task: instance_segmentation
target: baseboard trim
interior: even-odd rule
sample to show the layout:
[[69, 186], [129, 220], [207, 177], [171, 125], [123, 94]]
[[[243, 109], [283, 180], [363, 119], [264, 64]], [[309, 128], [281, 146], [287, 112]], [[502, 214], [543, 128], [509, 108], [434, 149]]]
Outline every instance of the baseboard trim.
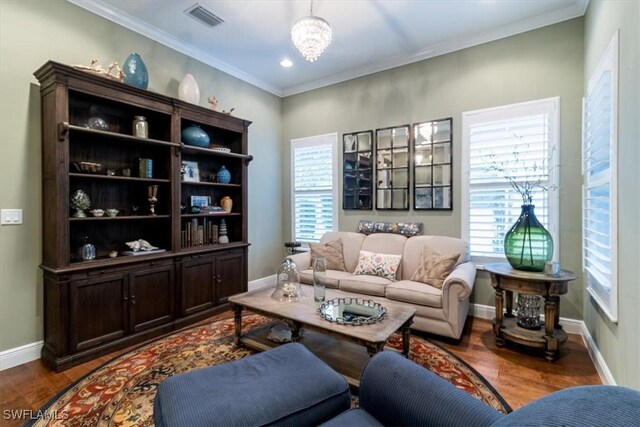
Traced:
[[270, 276], [264, 277], [259, 279], [253, 280], [248, 283], [248, 290], [251, 291], [258, 289], [269, 287], [273, 287], [275, 284], [276, 279], [276, 275], [272, 275]]
[[[584, 322], [579, 320], [561, 317], [560, 322], [564, 330], [568, 333], [577, 334], [581, 336], [603, 384], [610, 385], [616, 385], [615, 380], [596, 344], [590, 334]], [[36, 360], [40, 358], [43, 341], [39, 341], [18, 347], [0, 352], [0, 371], [5, 370], [26, 363]], [[493, 319], [495, 316], [495, 308], [492, 306], [477, 304], [470, 304], [469, 314], [475, 317], [483, 319]], [[274, 286], [276, 275], [272, 275], [248, 282], [248, 291]]]
[[[560, 323], [566, 333], [576, 334], [581, 336], [591, 358], [603, 384], [608, 385], [617, 385], [604, 359], [589, 332], [584, 322], [580, 320], [560, 317]], [[492, 320], [495, 316], [495, 308], [492, 306], [477, 304], [470, 304], [469, 314], [477, 318]], [[544, 313], [542, 317], [544, 320]]]
[[582, 322], [582, 332], [581, 334], [586, 347], [600, 377], [604, 385], [617, 385], [615, 380], [604, 359], [584, 322]]
[[10, 349], [0, 352], [0, 371], [4, 370], [26, 363], [39, 359], [41, 354], [41, 350], [43, 346], [43, 340], [18, 347]]

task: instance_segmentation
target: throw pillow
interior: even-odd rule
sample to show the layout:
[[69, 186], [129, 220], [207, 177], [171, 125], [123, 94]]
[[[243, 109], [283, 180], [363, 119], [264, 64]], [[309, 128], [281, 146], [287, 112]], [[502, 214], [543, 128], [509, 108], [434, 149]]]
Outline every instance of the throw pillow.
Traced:
[[441, 255], [427, 246], [423, 248], [418, 268], [410, 280], [421, 282], [432, 286], [439, 289], [442, 289], [444, 281], [454, 268], [458, 259], [462, 255], [458, 253], [452, 254]]
[[401, 255], [381, 254], [361, 250], [358, 263], [353, 274], [356, 275], [370, 275], [383, 277], [392, 280], [396, 280], [396, 275], [401, 259]]
[[319, 257], [325, 258], [326, 264], [326, 269], [329, 270], [346, 271], [346, 269], [343, 254], [343, 244], [341, 239], [328, 242], [324, 244], [317, 244], [311, 243], [309, 244], [311, 255], [311, 259]]

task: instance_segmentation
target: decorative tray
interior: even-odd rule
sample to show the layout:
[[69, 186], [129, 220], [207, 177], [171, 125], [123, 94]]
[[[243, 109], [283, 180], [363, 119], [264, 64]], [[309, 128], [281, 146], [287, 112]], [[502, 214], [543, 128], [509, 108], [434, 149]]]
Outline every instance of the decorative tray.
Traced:
[[214, 146], [210, 149], [213, 151], [221, 152], [226, 153], [230, 153], [231, 151], [231, 149], [226, 147], [216, 146]]
[[326, 320], [340, 324], [357, 326], [376, 323], [382, 319], [386, 313], [386, 309], [381, 305], [375, 301], [348, 297], [344, 298], [337, 298], [324, 302], [318, 310], [318, 314]]

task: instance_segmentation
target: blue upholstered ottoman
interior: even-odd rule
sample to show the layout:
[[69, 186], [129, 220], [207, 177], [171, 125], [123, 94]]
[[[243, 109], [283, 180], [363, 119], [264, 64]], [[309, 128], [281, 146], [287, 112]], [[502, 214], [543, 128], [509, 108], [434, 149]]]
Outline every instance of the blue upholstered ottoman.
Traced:
[[159, 385], [154, 404], [154, 420], [157, 427], [241, 426], [274, 425], [315, 426], [349, 409], [351, 396], [348, 384], [344, 378], [300, 344], [290, 343], [271, 350], [228, 363], [170, 377]]

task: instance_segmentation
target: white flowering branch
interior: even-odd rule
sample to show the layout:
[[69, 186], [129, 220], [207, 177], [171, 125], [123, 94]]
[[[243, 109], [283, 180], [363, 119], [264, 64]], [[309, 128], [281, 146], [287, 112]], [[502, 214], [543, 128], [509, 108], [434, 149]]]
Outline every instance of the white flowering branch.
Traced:
[[[547, 160], [543, 161], [543, 164], [526, 162], [520, 158], [520, 152], [516, 148], [512, 153], [512, 159], [498, 161], [493, 153], [486, 156], [485, 160], [488, 165], [485, 170], [488, 171], [494, 171], [502, 175], [505, 180], [511, 185], [513, 189], [521, 195], [524, 204], [531, 204], [535, 191], [545, 191], [557, 189], [557, 186], [549, 183], [548, 179], [550, 171], [547, 167]], [[556, 148], [554, 146], [549, 157], [552, 158]]]

